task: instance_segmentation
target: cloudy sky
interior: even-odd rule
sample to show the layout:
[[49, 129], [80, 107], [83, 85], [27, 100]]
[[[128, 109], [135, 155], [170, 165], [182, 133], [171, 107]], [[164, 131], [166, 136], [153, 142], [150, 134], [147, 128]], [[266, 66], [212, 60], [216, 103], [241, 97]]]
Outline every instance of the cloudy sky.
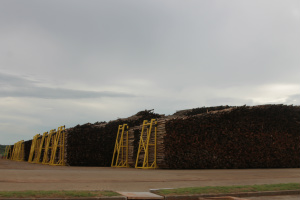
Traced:
[[141, 110], [152, 109], [161, 114], [171, 114], [178, 110], [206, 106], [230, 105], [289, 104], [300, 105], [300, 0], [221, 0], [217, 1], [213, 0], [144, 0], [53, 0], [49, 1], [31, 0], [0, 0], [0, 144], [12, 144], [18, 141], [31, 139], [35, 134], [44, 132], [62, 125], [69, 127], [90, 122], [107, 121], [130, 116]]

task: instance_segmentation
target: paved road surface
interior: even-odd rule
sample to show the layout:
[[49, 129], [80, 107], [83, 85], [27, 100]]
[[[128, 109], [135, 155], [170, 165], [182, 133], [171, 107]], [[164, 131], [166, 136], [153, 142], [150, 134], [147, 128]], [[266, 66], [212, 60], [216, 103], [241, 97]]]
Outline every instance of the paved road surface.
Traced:
[[0, 159], [0, 190], [4, 191], [21, 190], [102, 190], [125, 191], [134, 191], [138, 192], [149, 191], [149, 189], [162, 188], [176, 188], [181, 187], [204, 186], [240, 185], [255, 184], [290, 183], [300, 183], [300, 168], [292, 169], [252, 169], [238, 170], [234, 169], [230, 170], [164, 170], [160, 169], [154, 170], [147, 170], [128, 168], [91, 167], [47, 166], [49, 165], [34, 164]]
[[300, 200], [300, 195], [288, 195], [284, 196], [270, 196], [254, 197], [249, 197], [246, 199], [253, 200]]

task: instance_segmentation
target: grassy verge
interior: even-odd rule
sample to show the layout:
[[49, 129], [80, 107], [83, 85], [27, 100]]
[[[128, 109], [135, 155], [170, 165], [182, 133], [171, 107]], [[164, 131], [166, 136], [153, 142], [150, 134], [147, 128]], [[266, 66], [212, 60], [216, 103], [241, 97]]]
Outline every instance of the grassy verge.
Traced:
[[118, 193], [110, 191], [0, 191], [0, 198], [65, 198], [84, 197], [96, 197], [107, 196], [105, 197], [114, 196], [121, 196]]
[[255, 185], [233, 186], [217, 186], [195, 187], [186, 188], [170, 189], [163, 189], [155, 191], [156, 194], [163, 195], [183, 195], [204, 194], [222, 194], [233, 193], [252, 192], [273, 191], [294, 190], [299, 190], [300, 188], [300, 184], [298, 183], [289, 183], [287, 184], [277, 184]]

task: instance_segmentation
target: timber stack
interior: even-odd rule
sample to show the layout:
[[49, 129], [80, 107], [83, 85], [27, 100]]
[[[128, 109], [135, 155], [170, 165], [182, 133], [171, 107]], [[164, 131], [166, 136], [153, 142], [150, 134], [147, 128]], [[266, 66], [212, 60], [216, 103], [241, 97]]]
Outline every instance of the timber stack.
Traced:
[[252, 168], [289, 168], [300, 167], [300, 106], [272, 105], [264, 105], [251, 107], [247, 106], [227, 108], [194, 115], [177, 116], [176, 118], [166, 119], [165, 124], [160, 126], [165, 126], [164, 134], [162, 145], [163, 152], [159, 152], [165, 157], [160, 162], [169, 168], [174, 169], [189, 169]]
[[[107, 167], [111, 165], [119, 125], [127, 124], [129, 128], [128, 133], [128, 163], [130, 167], [135, 167], [144, 120], [157, 119], [156, 144], [156, 163], [159, 168], [180, 169], [207, 169], [260, 168], [300, 168], [300, 106], [276, 105], [261, 105], [259, 106], [241, 106], [237, 107], [225, 106], [194, 108], [194, 109], [178, 111], [172, 115], [167, 116], [154, 113], [153, 110], [142, 111], [130, 117], [107, 122], [97, 122], [93, 124], [89, 123], [66, 129], [64, 149], [65, 164], [73, 166], [100, 166]], [[28, 160], [32, 139], [24, 143], [24, 161]], [[154, 161], [154, 149], [150, 146], [149, 159]], [[42, 149], [42, 155], [49, 155], [45, 160], [49, 161], [51, 150], [50, 146], [46, 154]], [[138, 164], [141, 165], [143, 152], [139, 155]], [[150, 143], [154, 143], [155, 139], [151, 138]], [[14, 151], [12, 145], [10, 151]], [[12, 157], [10, 152], [8, 158]]]
[[78, 125], [74, 127], [67, 130], [66, 160], [68, 165], [75, 166], [110, 166], [111, 164], [118, 127], [120, 125], [126, 124], [130, 127], [134, 127], [139, 125], [143, 123], [143, 120], [150, 120], [153, 118], [159, 118], [162, 116], [155, 113], [151, 110], [146, 110], [137, 113], [137, 114], [127, 118], [111, 121], [107, 123], [105, 122], [97, 122], [94, 124], [90, 124]]

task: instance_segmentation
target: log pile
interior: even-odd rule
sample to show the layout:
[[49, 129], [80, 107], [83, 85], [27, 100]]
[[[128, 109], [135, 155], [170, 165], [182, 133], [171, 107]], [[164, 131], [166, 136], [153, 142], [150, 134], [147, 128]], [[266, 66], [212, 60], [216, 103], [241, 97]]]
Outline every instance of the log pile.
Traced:
[[204, 169], [227, 168], [283, 168], [300, 167], [300, 106], [272, 105], [249, 107], [245, 106], [223, 109], [204, 113], [196, 115], [165, 119], [165, 128], [162, 144], [164, 159], [160, 162], [173, 169]]
[[78, 125], [74, 127], [67, 130], [66, 155], [66, 161], [68, 165], [75, 166], [110, 166], [111, 164], [114, 148], [118, 127], [118, 126], [126, 123], [130, 127], [134, 127], [142, 124], [143, 120], [149, 120], [153, 118], [159, 118], [162, 116], [153, 112], [153, 111], [146, 110], [137, 113], [137, 114], [128, 118], [111, 121], [107, 123], [105, 122], [98, 122], [94, 124], [90, 124]]
[[137, 126], [130, 128], [128, 132], [128, 147], [129, 145], [128, 152], [128, 163], [130, 167], [135, 167], [137, 154], [139, 145], [140, 136], [142, 127], [140, 126]]
[[32, 142], [32, 140], [27, 140], [29, 141], [25, 141], [24, 144], [24, 161], [28, 161], [29, 156]]
[[190, 109], [178, 111], [173, 114], [172, 117], [179, 116], [191, 116], [199, 114], [207, 113], [213, 111], [218, 111], [230, 108], [232, 107], [227, 105], [226, 106], [222, 106], [208, 107], [203, 107]]
[[[157, 164], [159, 168], [182, 169], [250, 168], [283, 168], [300, 167], [300, 106], [274, 105], [263, 105], [261, 106], [248, 106], [232, 107], [228, 106], [208, 107], [197, 108], [188, 110], [179, 111], [170, 116], [159, 115], [150, 110], [142, 111], [130, 117], [107, 122], [97, 122], [93, 124], [89, 123], [66, 129], [65, 142], [65, 164], [73, 166], [110, 166], [114, 149], [118, 126], [126, 123], [129, 127], [128, 136], [129, 134], [129, 164], [132, 168], [135, 166], [143, 120], [157, 119]], [[27, 162], [31, 146], [32, 140], [25, 141], [24, 149], [25, 155], [24, 160]], [[153, 153], [149, 158], [153, 160]], [[10, 147], [12, 152], [13, 146]]]
[[[165, 155], [164, 138], [166, 134], [165, 128], [165, 124], [166, 120], [170, 118], [170, 117], [161, 116], [157, 121], [157, 153], [156, 160], [159, 168], [168, 168], [168, 167], [165, 162]], [[142, 132], [142, 123], [141, 125], [133, 127], [129, 129], [129, 166], [131, 167], [135, 167], [139, 145], [141, 132]], [[152, 163], [154, 160], [154, 151], [153, 147], [149, 147], [149, 163]], [[140, 154], [142, 154], [139, 159], [138, 166], [142, 166], [143, 153]], [[150, 143], [154, 145], [154, 139], [155, 138], [151, 137]], [[146, 133], [144, 133], [144, 142], [146, 139]], [[153, 126], [152, 133], [152, 137], [154, 133], [154, 128]]]

